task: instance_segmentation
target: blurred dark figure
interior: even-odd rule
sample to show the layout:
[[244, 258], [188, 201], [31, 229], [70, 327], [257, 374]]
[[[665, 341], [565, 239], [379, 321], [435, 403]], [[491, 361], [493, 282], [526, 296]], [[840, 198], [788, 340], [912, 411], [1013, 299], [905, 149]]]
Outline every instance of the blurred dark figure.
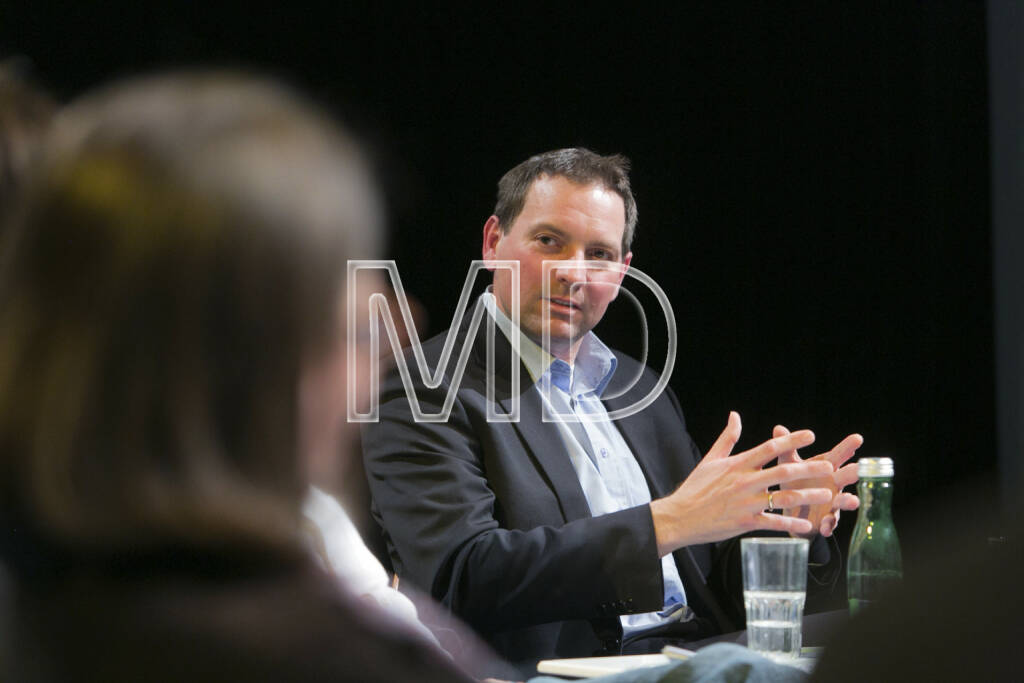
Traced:
[[831, 639], [813, 677], [817, 681], [1020, 681], [1022, 668], [1019, 624], [1024, 608], [1024, 584], [1020, 579], [1024, 558], [1024, 527], [1018, 520], [1006, 525], [996, 511], [996, 486], [981, 478], [942, 492], [931, 505], [922, 506], [914, 516], [898, 523], [905, 550], [904, 581], [901, 588], [876, 607], [853, 619]]
[[0, 62], [0, 222], [9, 210], [29, 168], [34, 160], [39, 147], [57, 107], [49, 96], [29, 82], [23, 73], [27, 70], [27, 60], [15, 58]]
[[9, 576], [0, 681], [334, 681], [463, 680], [466, 676], [411, 630], [340, 590], [315, 564], [299, 533], [301, 504], [311, 470], [322, 470], [343, 441], [346, 377], [344, 280], [346, 259], [374, 256], [380, 225], [377, 196], [354, 141], [285, 88], [239, 76], [215, 73], [168, 76], [129, 82], [90, 95], [59, 114], [15, 222], [13, 247], [0, 274], [0, 549]]

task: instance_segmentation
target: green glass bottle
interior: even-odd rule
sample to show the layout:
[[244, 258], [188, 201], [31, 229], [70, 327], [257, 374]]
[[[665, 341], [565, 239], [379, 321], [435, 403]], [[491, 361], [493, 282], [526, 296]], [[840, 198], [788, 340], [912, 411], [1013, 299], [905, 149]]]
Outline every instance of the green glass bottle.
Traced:
[[847, 589], [851, 616], [902, 582], [902, 561], [899, 543], [892, 517], [892, 481], [894, 473], [893, 461], [889, 458], [861, 458], [858, 462], [858, 495], [860, 499], [860, 510], [851, 541], [847, 571]]

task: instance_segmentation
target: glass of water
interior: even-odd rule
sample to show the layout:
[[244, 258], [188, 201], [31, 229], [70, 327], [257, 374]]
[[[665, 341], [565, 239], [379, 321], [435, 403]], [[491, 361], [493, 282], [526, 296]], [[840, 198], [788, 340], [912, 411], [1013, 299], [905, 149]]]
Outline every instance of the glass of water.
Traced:
[[745, 607], [747, 619], [747, 640], [749, 649], [774, 659], [793, 659], [799, 656], [801, 648], [801, 625], [806, 593], [808, 543], [807, 539], [781, 538], [743, 538], [741, 542]]

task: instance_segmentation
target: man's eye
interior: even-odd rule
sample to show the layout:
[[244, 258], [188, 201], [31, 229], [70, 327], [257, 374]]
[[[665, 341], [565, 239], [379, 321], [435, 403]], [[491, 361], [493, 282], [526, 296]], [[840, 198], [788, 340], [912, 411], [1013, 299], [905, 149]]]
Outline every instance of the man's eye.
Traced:
[[596, 250], [591, 253], [591, 258], [597, 260], [611, 260], [612, 256], [611, 252], [606, 250]]
[[542, 245], [547, 246], [552, 246], [556, 244], [556, 239], [548, 235], [540, 235], [536, 238]]

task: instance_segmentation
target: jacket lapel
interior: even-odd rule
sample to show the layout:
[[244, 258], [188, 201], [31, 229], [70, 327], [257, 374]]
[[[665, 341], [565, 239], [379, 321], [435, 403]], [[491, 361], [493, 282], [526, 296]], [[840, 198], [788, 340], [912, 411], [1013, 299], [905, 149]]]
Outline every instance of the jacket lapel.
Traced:
[[[531, 385], [522, 393], [521, 408], [521, 420], [513, 425], [538, 468], [543, 471], [557, 498], [563, 514], [567, 522], [592, 516], [578, 477], [564, 446], [564, 442], [556, 424], [542, 422], [542, 399], [539, 391]], [[511, 399], [501, 403], [505, 410], [511, 410]]]
[[[590, 509], [556, 424], [542, 422], [542, 398], [521, 361], [513, 356], [511, 345], [503, 333], [494, 325], [494, 351], [493, 368], [496, 400], [499, 414], [511, 414], [514, 401], [511, 378], [514, 371], [519, 374], [520, 419], [511, 425], [538, 469], [542, 471], [558, 500], [563, 516], [567, 522], [592, 516]], [[488, 375], [487, 328], [493, 323], [486, 316], [475, 337], [470, 367], [466, 372], [471, 372], [485, 390]]]

